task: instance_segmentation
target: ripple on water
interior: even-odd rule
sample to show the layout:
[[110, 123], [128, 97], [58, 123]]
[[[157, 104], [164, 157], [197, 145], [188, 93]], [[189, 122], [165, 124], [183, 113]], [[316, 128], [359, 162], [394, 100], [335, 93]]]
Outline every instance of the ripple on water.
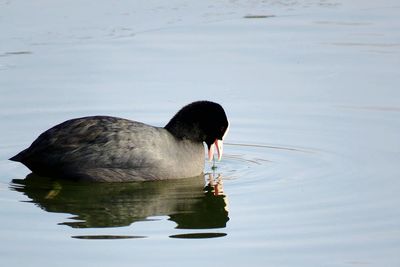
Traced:
[[330, 161], [329, 157], [335, 156], [325, 152], [314, 149], [289, 146], [268, 145], [243, 143], [226, 143], [228, 153], [224, 153], [224, 161], [218, 162], [215, 172], [223, 174], [225, 180], [232, 180], [232, 184], [239, 185], [242, 187], [248, 185], [248, 189], [252, 191], [261, 190], [259, 188], [268, 189], [267, 184], [271, 184], [284, 182], [290, 185], [290, 181], [303, 182], [312, 177], [321, 177], [326, 170]]
[[71, 237], [76, 239], [95, 240], [108, 240], [125, 239], [131, 239], [146, 238], [146, 236], [138, 236], [120, 235], [82, 235], [78, 236], [73, 236]]
[[171, 235], [170, 238], [191, 239], [197, 239], [212, 238], [223, 237], [227, 235], [226, 233], [189, 233], [187, 234], [183, 234]]

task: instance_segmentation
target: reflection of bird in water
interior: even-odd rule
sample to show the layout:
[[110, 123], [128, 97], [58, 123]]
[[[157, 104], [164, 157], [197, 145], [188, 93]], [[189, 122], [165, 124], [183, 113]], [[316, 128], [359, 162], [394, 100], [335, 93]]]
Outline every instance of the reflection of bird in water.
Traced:
[[207, 182], [208, 182], [206, 187], [208, 190], [206, 191], [212, 192], [215, 196], [222, 195], [223, 195], [224, 191], [223, 190], [223, 182], [222, 175], [220, 174], [215, 178], [214, 179], [214, 174], [209, 173], [208, 176]]
[[49, 212], [56, 212], [73, 214], [72, 221], [61, 223], [76, 228], [111, 227], [126, 226], [138, 221], [144, 221], [153, 216], [168, 215], [171, 221], [177, 222], [177, 228], [196, 229], [219, 228], [225, 227], [228, 220], [228, 211], [226, 205], [226, 196], [221, 193], [215, 195], [215, 185], [210, 185], [210, 180], [204, 188], [204, 176], [184, 179], [162, 181], [123, 183], [79, 183], [62, 180], [53, 180], [30, 174], [23, 180], [13, 180], [12, 189], [21, 192], [28, 197], [41, 208]]
[[[228, 220], [228, 205], [227, 197], [223, 193], [222, 175], [218, 175], [214, 180], [214, 175], [209, 172], [206, 186], [204, 188], [204, 197], [203, 201], [196, 203], [197, 208], [196, 209], [197, 212], [185, 213], [179, 213], [174, 215], [170, 215], [171, 220], [177, 222], [178, 224], [177, 228], [184, 228], [193, 229], [198, 228], [200, 229], [205, 227], [201, 226], [208, 225], [205, 228], [217, 228], [221, 227], [221, 222], [224, 222], [223, 228]], [[212, 213], [212, 216], [209, 214]]]

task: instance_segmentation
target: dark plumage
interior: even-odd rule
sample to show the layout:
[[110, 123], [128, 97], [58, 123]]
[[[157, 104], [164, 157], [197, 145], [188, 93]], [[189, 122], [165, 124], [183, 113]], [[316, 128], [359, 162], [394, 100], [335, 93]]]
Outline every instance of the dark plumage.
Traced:
[[96, 116], [80, 118], [69, 120], [57, 125], [41, 134], [29, 147], [10, 159], [24, 164], [33, 172], [43, 176], [80, 180], [116, 182], [171, 179], [197, 176], [203, 172], [204, 166], [204, 150], [203, 141], [207, 144], [211, 160], [213, 144], [217, 145], [219, 159], [222, 153], [222, 140], [227, 131], [229, 124], [225, 112], [219, 104], [207, 101], [198, 101], [183, 107], [170, 121], [164, 128], [151, 126], [138, 122], [120, 118], [105, 116]]

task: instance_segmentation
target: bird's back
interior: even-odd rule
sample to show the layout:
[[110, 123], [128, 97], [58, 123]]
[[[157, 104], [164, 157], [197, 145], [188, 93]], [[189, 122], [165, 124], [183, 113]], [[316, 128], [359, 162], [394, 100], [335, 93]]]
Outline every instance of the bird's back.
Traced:
[[[30, 147], [10, 159], [21, 162], [34, 172], [42, 175], [101, 181], [119, 181], [167, 179], [176, 174], [167, 169], [172, 166], [177, 162], [169, 162], [175, 159], [165, 159], [171, 156], [178, 146], [182, 146], [169, 132], [162, 128], [154, 127], [141, 123], [119, 118], [104, 116], [95, 116], [69, 120], [53, 127], [43, 133], [34, 141]], [[192, 171], [187, 174], [198, 172], [200, 162], [198, 156], [199, 146], [196, 147], [191, 155], [196, 158], [195, 166], [192, 166]]]

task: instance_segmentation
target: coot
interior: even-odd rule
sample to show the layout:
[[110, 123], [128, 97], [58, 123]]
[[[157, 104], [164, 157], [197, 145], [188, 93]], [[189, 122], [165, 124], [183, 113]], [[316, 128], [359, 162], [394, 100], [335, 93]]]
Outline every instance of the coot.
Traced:
[[67, 179], [106, 182], [121, 182], [151, 180], [163, 180], [198, 176], [204, 171], [204, 141], [207, 145], [209, 160], [213, 160], [213, 147], [216, 146], [219, 160], [222, 155], [222, 141], [228, 130], [229, 123], [224, 110], [219, 104], [208, 101], [196, 101], [182, 108], [168, 123], [165, 127], [155, 127], [143, 123], [115, 117], [105, 116], [95, 116], [72, 119], [57, 125], [41, 134], [29, 147], [10, 159], [24, 164], [33, 172], [39, 175]]

